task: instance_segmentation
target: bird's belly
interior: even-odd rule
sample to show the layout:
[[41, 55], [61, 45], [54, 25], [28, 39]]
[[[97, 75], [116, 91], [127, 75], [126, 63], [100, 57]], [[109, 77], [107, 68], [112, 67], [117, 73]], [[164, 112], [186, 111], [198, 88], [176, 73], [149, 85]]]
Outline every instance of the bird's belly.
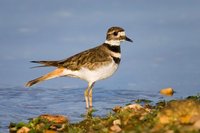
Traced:
[[104, 66], [94, 70], [89, 70], [86, 68], [82, 68], [81, 70], [82, 72], [80, 73], [82, 73], [80, 78], [81, 78], [87, 81], [92, 82], [93, 82], [104, 79], [111, 76], [117, 69], [118, 67], [118, 65], [114, 63], [111, 63], [111, 64]]
[[78, 71], [70, 71], [69, 73], [69, 70], [66, 70], [66, 76], [76, 77], [87, 81], [89, 82], [93, 82], [104, 79], [111, 76], [117, 69], [118, 68], [118, 64], [116, 64], [113, 62], [105, 66], [103, 66], [99, 68], [93, 70], [89, 70], [89, 69], [82, 67], [84, 68], [82, 68]]

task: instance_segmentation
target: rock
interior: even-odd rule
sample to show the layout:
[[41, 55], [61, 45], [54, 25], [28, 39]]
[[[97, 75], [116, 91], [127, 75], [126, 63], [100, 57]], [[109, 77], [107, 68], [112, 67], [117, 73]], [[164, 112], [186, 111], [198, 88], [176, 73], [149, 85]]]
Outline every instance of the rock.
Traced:
[[39, 118], [48, 120], [49, 122], [53, 122], [57, 124], [61, 124], [69, 122], [68, 121], [68, 120], [65, 116], [61, 115], [57, 115], [43, 114], [44, 115], [40, 115]]
[[27, 133], [31, 130], [29, 128], [24, 126], [25, 127], [20, 128], [17, 132], [18, 133]]
[[118, 125], [114, 125], [110, 127], [111, 131], [114, 131], [112, 132], [117, 133], [121, 131], [122, 130]]
[[172, 101], [167, 104], [165, 108], [164, 108], [159, 112], [157, 116], [161, 124], [166, 124], [170, 123], [177, 122], [181, 124], [192, 124], [196, 122], [198, 117], [196, 116], [200, 116], [200, 105], [198, 101], [194, 100], [188, 100], [190, 99], [186, 100]]
[[174, 94], [174, 90], [171, 88], [165, 88], [160, 90], [160, 94], [167, 96], [172, 96]]
[[118, 119], [113, 121], [113, 125], [121, 125], [121, 121], [122, 120]]
[[130, 104], [132, 105], [128, 105], [124, 107], [124, 109], [128, 109], [139, 110], [143, 108], [140, 104]]
[[63, 131], [68, 124], [68, 120], [65, 116], [61, 115], [56, 115], [46, 114], [42, 114], [44, 115], [40, 115], [38, 118], [42, 120], [41, 122], [36, 125], [36, 129], [41, 130], [39, 129], [43, 129], [46, 125], [47, 124], [49, 125], [49, 129], [51, 130], [47, 130], [45, 131], [52, 132], [59, 131]]

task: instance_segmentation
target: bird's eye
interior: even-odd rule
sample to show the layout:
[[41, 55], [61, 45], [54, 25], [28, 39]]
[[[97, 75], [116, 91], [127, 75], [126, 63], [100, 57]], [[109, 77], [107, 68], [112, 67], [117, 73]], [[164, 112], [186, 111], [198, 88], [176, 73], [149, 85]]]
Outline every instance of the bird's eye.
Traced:
[[118, 35], [118, 32], [114, 32], [113, 35], [116, 36]]

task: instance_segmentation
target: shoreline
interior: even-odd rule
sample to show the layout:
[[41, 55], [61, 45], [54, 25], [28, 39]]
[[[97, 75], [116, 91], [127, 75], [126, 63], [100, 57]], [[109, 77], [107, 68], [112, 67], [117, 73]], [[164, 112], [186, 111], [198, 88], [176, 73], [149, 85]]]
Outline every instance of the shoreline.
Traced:
[[93, 109], [89, 110], [82, 121], [75, 123], [70, 123], [69, 119], [66, 116], [60, 115], [43, 114], [31, 120], [27, 123], [22, 122], [14, 123], [10, 123], [9, 129], [11, 133], [18, 132], [22, 132], [26, 133], [31, 132], [31, 133], [42, 132], [49, 132], [53, 133], [60, 132], [82, 132], [80, 133], [89, 132], [109, 132], [113, 133], [124, 132], [148, 132], [152, 133], [157, 132], [195, 132], [200, 132], [200, 95], [198, 94], [195, 96], [189, 96], [186, 98], [178, 100], [162, 101], [157, 102], [155, 105], [151, 105], [150, 101], [143, 99], [138, 100], [134, 104], [130, 104], [123, 107], [119, 106], [115, 106], [110, 114], [105, 117], [93, 116], [94, 111]]

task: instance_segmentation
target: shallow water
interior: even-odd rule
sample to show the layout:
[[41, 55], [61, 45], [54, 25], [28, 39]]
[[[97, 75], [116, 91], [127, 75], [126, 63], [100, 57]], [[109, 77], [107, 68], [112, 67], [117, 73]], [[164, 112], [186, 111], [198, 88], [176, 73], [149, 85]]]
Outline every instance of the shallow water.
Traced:
[[[0, 132], [8, 132], [8, 126], [10, 122], [17, 122], [22, 121], [26, 122], [28, 118], [36, 117], [41, 114], [47, 113], [52, 114], [60, 114], [68, 116], [71, 122], [76, 122], [82, 120], [84, 115], [86, 111], [85, 107], [84, 94], [83, 96], [84, 88], [77, 88], [69, 89], [63, 88], [59, 89], [47, 88], [33, 88], [29, 89], [21, 87], [15, 87], [13, 88], [0, 88]], [[156, 92], [151, 91], [151, 92], [126, 89], [113, 90], [101, 88], [95, 88], [93, 92], [93, 101], [94, 109], [97, 110], [93, 115], [100, 116], [105, 116], [111, 112], [113, 107], [117, 105], [124, 105], [133, 102], [133, 100], [140, 99], [142, 98], [151, 100], [154, 102], [167, 98], [163, 97]]]

